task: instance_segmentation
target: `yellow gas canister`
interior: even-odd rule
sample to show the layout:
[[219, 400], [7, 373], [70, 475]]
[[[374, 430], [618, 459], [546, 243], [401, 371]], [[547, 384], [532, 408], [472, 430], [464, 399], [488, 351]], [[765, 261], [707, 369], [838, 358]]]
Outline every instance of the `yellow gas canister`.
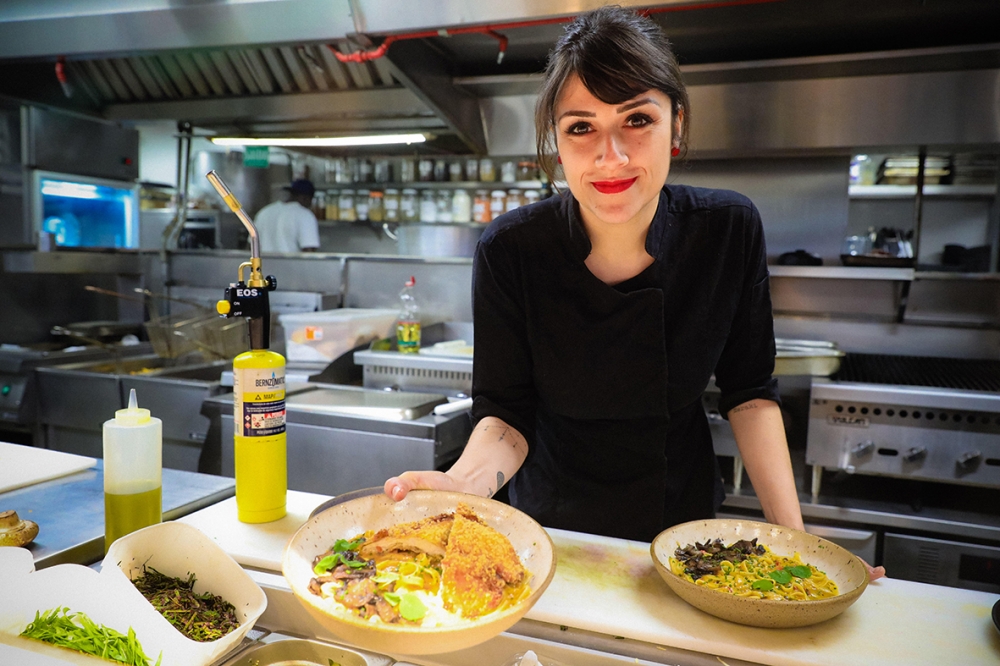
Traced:
[[234, 449], [237, 509], [239, 521], [247, 523], [269, 522], [282, 518], [286, 513], [287, 471], [285, 419], [285, 359], [277, 353], [266, 350], [251, 350], [234, 358], [234, 416], [235, 436]]

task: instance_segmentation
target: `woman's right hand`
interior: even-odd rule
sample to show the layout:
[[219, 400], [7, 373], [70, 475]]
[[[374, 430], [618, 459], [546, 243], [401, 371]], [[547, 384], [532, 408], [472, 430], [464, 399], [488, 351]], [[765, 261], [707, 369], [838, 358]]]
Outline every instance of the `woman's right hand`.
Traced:
[[392, 477], [384, 483], [384, 493], [394, 500], [399, 501], [405, 498], [409, 491], [417, 489], [438, 490], [464, 492], [456, 480], [444, 472], [434, 471], [407, 471], [396, 477]]

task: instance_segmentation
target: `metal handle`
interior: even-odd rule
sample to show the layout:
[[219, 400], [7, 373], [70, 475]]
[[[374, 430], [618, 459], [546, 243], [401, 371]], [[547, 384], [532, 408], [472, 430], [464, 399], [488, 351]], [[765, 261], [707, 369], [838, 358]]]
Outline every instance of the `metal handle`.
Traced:
[[914, 463], [927, 457], [927, 449], [924, 447], [911, 447], [903, 456], [903, 460], [908, 463]]

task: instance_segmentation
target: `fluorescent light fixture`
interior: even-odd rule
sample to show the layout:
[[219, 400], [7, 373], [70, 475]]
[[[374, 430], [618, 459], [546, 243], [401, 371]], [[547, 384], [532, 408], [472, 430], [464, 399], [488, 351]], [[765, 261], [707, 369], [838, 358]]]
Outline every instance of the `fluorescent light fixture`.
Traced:
[[99, 196], [96, 185], [44, 179], [41, 191], [44, 195], [69, 198], [90, 199], [97, 199]]
[[287, 147], [341, 147], [421, 143], [426, 141], [426, 136], [421, 133], [404, 134], [332, 137], [292, 138], [250, 138], [214, 137], [210, 140], [215, 144], [223, 146], [264, 146]]

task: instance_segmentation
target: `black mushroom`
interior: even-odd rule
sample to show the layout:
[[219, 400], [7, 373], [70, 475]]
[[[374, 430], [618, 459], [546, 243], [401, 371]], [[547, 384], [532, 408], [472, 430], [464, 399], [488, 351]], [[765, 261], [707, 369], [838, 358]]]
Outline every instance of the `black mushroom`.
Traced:
[[695, 544], [676, 549], [674, 555], [685, 567], [685, 573], [690, 574], [695, 581], [700, 577], [719, 573], [723, 560], [736, 564], [753, 555], [763, 555], [765, 551], [764, 547], [757, 544], [757, 538], [750, 540], [740, 540], [728, 546], [718, 539], [704, 543], [695, 542]]

